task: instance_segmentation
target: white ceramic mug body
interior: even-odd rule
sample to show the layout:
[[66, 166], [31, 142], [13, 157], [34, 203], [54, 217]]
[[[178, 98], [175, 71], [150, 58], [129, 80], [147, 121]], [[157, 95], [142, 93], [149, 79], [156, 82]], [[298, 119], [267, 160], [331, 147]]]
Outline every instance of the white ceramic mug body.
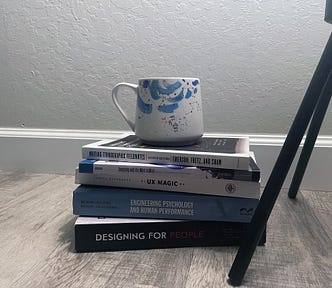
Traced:
[[[174, 146], [181, 145], [189, 145], [198, 142], [203, 134], [203, 116], [201, 95], [200, 80], [196, 78], [169, 77], [165, 78], [150, 78], [140, 79], [136, 90], [137, 94], [136, 116], [134, 125], [128, 123], [143, 142], [155, 145], [170, 145]], [[126, 115], [122, 114], [125, 118], [127, 122], [132, 122], [127, 119]]]

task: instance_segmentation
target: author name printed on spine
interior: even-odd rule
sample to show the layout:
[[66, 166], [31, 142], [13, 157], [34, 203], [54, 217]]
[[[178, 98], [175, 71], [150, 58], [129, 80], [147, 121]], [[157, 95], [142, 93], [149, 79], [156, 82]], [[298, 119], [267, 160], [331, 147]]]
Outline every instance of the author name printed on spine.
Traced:
[[222, 160], [220, 159], [211, 158], [201, 157], [195, 157], [177, 156], [173, 156], [172, 158], [172, 162], [175, 163], [193, 165], [197, 165], [195, 166], [204, 165], [222, 165]]

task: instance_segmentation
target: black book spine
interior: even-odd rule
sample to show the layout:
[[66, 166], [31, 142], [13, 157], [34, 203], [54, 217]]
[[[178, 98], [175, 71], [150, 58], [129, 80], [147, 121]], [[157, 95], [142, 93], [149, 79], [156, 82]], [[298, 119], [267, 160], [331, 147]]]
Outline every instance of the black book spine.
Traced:
[[[111, 224], [85, 224], [75, 225], [75, 248], [77, 252], [117, 251], [151, 249], [190, 247], [225, 246], [238, 246], [249, 224], [247, 223], [208, 221], [180, 221], [178, 222], [131, 223]], [[259, 244], [264, 246], [266, 239], [266, 232], [265, 230]]]

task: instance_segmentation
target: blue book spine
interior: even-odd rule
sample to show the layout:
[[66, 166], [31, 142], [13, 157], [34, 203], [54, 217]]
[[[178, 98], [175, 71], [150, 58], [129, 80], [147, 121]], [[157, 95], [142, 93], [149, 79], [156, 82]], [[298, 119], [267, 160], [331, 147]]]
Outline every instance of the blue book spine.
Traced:
[[120, 217], [147, 218], [168, 219], [214, 221], [224, 221], [249, 223], [258, 204], [259, 200], [255, 199], [192, 194], [191, 193], [171, 192], [148, 190], [110, 187], [81, 185], [73, 191], [73, 211], [74, 215], [89, 216]]

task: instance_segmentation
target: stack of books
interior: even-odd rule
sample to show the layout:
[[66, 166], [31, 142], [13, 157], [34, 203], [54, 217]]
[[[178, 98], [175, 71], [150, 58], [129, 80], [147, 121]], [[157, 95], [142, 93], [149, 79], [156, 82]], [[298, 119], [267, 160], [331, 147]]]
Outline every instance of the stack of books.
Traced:
[[[121, 139], [114, 141], [105, 140], [82, 146], [82, 158], [75, 172], [75, 182], [80, 185], [73, 191], [73, 213], [79, 216], [75, 223], [75, 248], [77, 252], [110, 251], [161, 248], [238, 245], [258, 204], [260, 196], [260, 172], [253, 153], [249, 151], [249, 137], [203, 137], [199, 144], [179, 147], [160, 147], [145, 145], [134, 135], [129, 135]], [[266, 235], [264, 232], [259, 244], [265, 244]]]

